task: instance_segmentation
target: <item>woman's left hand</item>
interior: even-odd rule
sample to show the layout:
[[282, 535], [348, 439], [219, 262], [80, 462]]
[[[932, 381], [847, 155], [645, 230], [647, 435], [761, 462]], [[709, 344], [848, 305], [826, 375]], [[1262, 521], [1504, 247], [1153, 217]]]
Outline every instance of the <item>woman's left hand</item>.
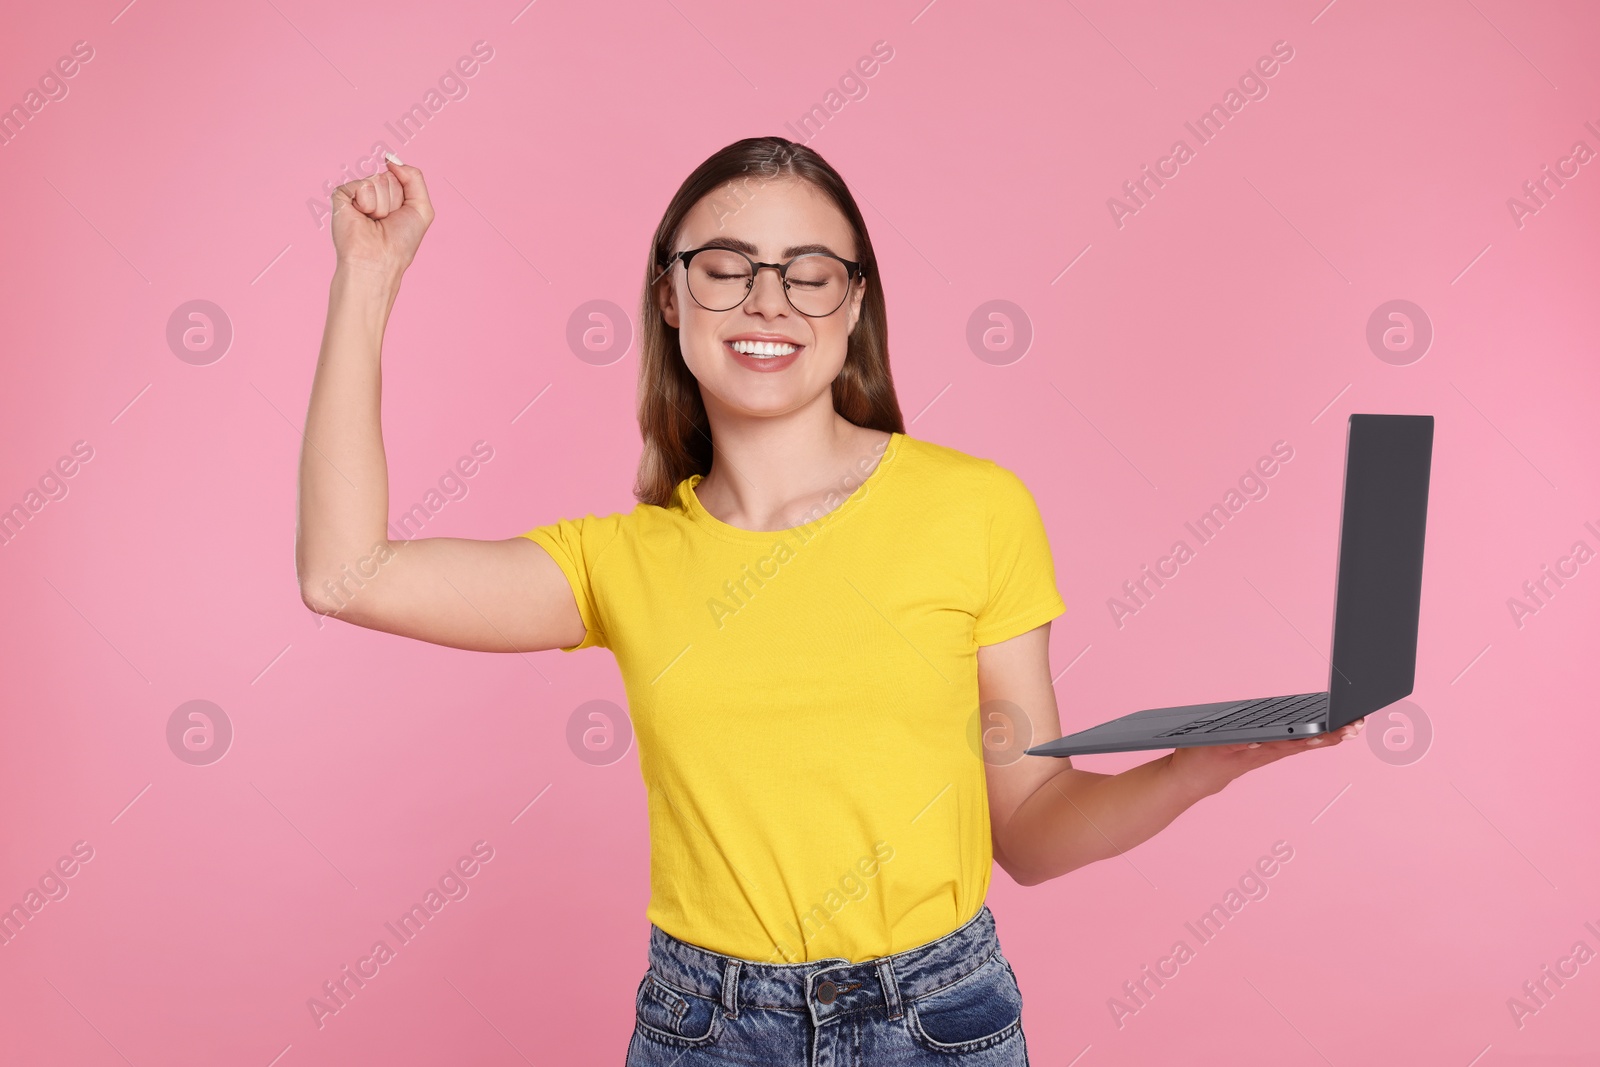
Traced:
[[1167, 757], [1171, 770], [1204, 795], [1216, 793], [1242, 774], [1290, 755], [1304, 751], [1330, 748], [1360, 733], [1364, 725], [1364, 716], [1336, 731], [1301, 739], [1243, 744], [1211, 745], [1177, 748]]

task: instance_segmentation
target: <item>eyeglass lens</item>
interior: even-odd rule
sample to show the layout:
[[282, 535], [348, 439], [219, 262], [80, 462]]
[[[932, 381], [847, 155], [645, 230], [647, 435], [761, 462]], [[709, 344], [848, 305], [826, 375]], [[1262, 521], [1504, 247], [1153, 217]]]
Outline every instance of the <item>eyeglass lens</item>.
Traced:
[[[731, 250], [708, 249], [695, 253], [688, 265], [688, 283], [691, 296], [706, 309], [716, 311], [730, 310], [745, 300], [752, 286], [752, 266], [750, 260]], [[787, 296], [794, 309], [808, 316], [820, 317], [830, 314], [841, 306], [848, 291], [850, 270], [841, 262], [829, 256], [809, 254], [798, 257], [790, 263], [787, 273]]]

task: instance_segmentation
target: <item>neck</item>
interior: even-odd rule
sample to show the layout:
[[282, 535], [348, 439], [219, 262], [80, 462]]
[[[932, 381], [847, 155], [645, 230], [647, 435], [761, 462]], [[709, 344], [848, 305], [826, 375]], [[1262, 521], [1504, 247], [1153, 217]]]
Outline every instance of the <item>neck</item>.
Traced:
[[889, 434], [853, 425], [833, 411], [830, 394], [824, 392], [820, 403], [782, 417], [756, 418], [709, 413], [714, 443], [712, 469], [694, 489], [703, 507], [720, 521], [749, 530], [782, 529], [802, 524], [801, 514], [814, 518], [844, 501], [881, 460]]

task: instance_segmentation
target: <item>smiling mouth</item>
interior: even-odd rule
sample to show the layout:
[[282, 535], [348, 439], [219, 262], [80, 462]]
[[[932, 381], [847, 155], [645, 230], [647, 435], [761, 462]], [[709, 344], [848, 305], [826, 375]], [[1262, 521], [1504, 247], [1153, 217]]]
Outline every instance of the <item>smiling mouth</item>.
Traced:
[[794, 354], [804, 346], [789, 343], [737, 340], [724, 343], [735, 352], [753, 359], [775, 359]]

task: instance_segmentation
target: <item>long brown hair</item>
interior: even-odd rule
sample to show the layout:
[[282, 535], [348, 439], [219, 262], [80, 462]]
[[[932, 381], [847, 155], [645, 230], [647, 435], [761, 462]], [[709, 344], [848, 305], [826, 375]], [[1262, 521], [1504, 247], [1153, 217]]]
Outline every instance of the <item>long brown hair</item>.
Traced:
[[703, 198], [728, 182], [794, 178], [808, 182], [833, 200], [852, 228], [865, 285], [859, 319], [849, 338], [843, 368], [831, 385], [836, 413], [856, 425], [888, 432], [905, 432], [889, 366], [885, 303], [874, 252], [862, 215], [841, 176], [813, 149], [780, 137], [754, 137], [734, 142], [705, 159], [684, 181], [671, 200], [651, 242], [639, 311], [640, 357], [636, 411], [644, 444], [633, 493], [640, 502], [666, 506], [679, 482], [693, 474], [709, 474], [713, 452], [711, 430], [697, 382], [683, 361], [678, 329], [667, 325], [657, 302], [657, 285], [670, 283], [658, 278], [686, 215]]

